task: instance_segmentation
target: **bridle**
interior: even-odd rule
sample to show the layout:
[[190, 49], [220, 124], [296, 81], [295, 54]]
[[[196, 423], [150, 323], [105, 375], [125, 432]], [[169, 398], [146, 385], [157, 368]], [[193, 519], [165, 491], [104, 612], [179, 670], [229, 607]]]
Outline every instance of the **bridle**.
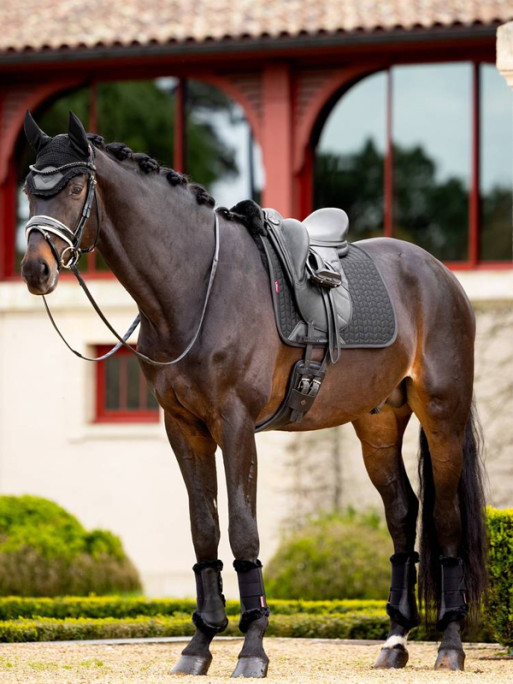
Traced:
[[[33, 164], [29, 167], [32, 173], [43, 176], [48, 176], [63, 172], [71, 168], [82, 168], [83, 172], [88, 174], [88, 183], [87, 192], [81, 214], [73, 230], [60, 221], [52, 217], [44, 215], [37, 215], [31, 218], [26, 225], [25, 230], [27, 242], [32, 231], [36, 231], [40, 233], [49, 245], [60, 272], [61, 268], [71, 269], [77, 262], [82, 254], [91, 252], [95, 249], [99, 233], [99, 213], [96, 195], [96, 167], [94, 163], [94, 155], [93, 148], [89, 144], [89, 151], [88, 160], [69, 163], [47, 171], [37, 169]], [[85, 225], [90, 216], [93, 203], [95, 201], [97, 217], [97, 229], [95, 241], [89, 248], [83, 249], [80, 246]], [[51, 235], [56, 235], [68, 245], [59, 256]]]
[[[204, 319], [217, 268], [219, 256], [219, 214], [214, 211], [215, 223], [214, 227], [215, 237], [215, 247], [207, 290], [199, 322], [194, 335], [185, 349], [177, 358], [166, 362], [156, 361], [141, 353], [128, 344], [127, 340], [140, 323], [141, 315], [137, 315], [125, 334], [121, 336], [112, 326], [99, 307], [78, 270], [77, 263], [82, 254], [93, 252], [97, 245], [100, 229], [99, 211], [96, 193], [96, 169], [93, 148], [89, 145], [89, 156], [87, 161], [74, 162], [46, 171], [29, 166], [33, 173], [44, 175], [60, 173], [71, 168], [83, 168], [88, 175], [88, 188], [82, 211], [75, 228], [71, 229], [59, 220], [45, 215], [37, 215], [31, 218], [26, 225], [25, 230], [27, 242], [32, 231], [38, 231], [49, 245], [56, 262], [59, 272], [63, 267], [72, 271], [97, 314], [118, 342], [110, 351], [99, 357], [88, 357], [75, 350], [67, 341], [56, 324], [44, 295], [43, 299], [46, 311], [54, 328], [65, 344], [75, 355], [84, 360], [98, 362], [106, 359], [114, 354], [123, 346], [140, 359], [154, 366], [168, 366], [178, 363], [189, 353], [198, 338]], [[86, 249], [80, 248], [84, 227], [91, 213], [93, 202], [96, 206], [97, 229], [95, 239], [92, 245]], [[60, 255], [51, 236], [55, 235], [63, 240], [67, 245]], [[69, 251], [69, 259], [64, 257]]]

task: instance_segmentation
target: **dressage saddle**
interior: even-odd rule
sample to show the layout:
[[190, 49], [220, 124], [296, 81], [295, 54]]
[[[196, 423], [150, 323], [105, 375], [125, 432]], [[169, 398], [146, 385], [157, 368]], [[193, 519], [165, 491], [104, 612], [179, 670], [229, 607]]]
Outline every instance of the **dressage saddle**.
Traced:
[[[340, 259], [347, 254], [349, 247], [347, 240], [348, 216], [343, 210], [336, 208], [323, 208], [314, 212], [302, 222], [292, 218], [283, 219], [275, 209], [264, 209], [263, 214], [268, 239], [278, 254], [294, 293], [297, 306], [302, 318], [288, 336], [290, 342], [308, 342], [329, 348], [330, 359], [334, 363], [338, 360], [342, 341], [341, 333], [351, 320], [352, 308], [347, 279], [342, 268]], [[264, 239], [264, 248], [269, 252], [269, 245]]]

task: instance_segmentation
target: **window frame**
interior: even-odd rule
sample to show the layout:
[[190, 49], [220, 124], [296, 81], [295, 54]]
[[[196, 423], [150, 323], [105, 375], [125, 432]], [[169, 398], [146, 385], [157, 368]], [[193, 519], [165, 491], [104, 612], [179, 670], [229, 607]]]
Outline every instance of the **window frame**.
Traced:
[[[471, 138], [470, 175], [468, 195], [467, 255], [464, 259], [456, 261], [450, 260], [442, 262], [450, 269], [456, 271], [504, 270], [513, 268], [513, 259], [495, 260], [480, 260], [480, 242], [482, 223], [480, 188], [480, 158], [482, 123], [481, 110], [481, 65], [493, 64], [485, 60], [468, 59], [440, 60], [439, 64], [469, 64], [472, 69], [471, 93], [468, 103], [468, 112], [471, 119]], [[416, 61], [393, 64], [386, 68], [368, 73], [359, 80], [360, 83], [375, 73], [383, 72], [386, 78], [385, 107], [385, 152], [383, 162], [383, 237], [394, 238], [393, 221], [394, 196], [393, 115], [393, 71], [395, 66], [413, 66], [438, 63], [437, 61]], [[348, 88], [333, 104], [331, 111], [341, 102], [352, 88]], [[315, 194], [314, 178], [312, 174], [312, 196]]]
[[[95, 363], [95, 401], [93, 423], [100, 423], [156, 423], [160, 421], [160, 407], [154, 409], [146, 407], [135, 409], [122, 408], [118, 409], [109, 409], [106, 407], [107, 389], [107, 360]], [[97, 356], [103, 355], [112, 348], [105, 345], [95, 345], [93, 353]], [[125, 348], [121, 348], [115, 353], [118, 357], [130, 358], [131, 352]], [[143, 383], [146, 388], [147, 384], [141, 369], [139, 366], [139, 393], [141, 393]], [[128, 390], [127, 386], [120, 388], [121, 402], [126, 404], [126, 398]]]

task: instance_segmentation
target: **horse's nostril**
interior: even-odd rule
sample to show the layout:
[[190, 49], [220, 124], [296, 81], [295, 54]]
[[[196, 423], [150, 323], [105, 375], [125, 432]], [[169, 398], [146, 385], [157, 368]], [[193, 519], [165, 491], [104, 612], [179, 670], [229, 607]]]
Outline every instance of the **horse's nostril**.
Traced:
[[40, 260], [40, 267], [41, 277], [46, 279], [47, 278], [48, 278], [50, 274], [50, 270], [48, 265], [46, 261], [42, 260]]

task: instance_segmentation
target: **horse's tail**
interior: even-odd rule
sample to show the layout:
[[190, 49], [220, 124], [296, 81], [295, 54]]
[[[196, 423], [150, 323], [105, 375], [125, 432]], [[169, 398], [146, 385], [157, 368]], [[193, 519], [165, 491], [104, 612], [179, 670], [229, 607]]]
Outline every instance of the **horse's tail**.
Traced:
[[[458, 492], [462, 531], [462, 539], [459, 554], [464, 563], [468, 601], [473, 613], [479, 610], [487, 579], [486, 562], [487, 539], [484, 516], [485, 499], [483, 481], [484, 476], [482, 464], [482, 441], [479, 423], [473, 406], [466, 426], [463, 447], [463, 463]], [[435, 492], [430, 451], [425, 433], [421, 427], [420, 436], [420, 457], [419, 466], [420, 496], [422, 503], [422, 517], [420, 545], [419, 597], [427, 618], [436, 607], [437, 599], [440, 595], [441, 573], [439, 559], [441, 554], [434, 522], [434, 510]]]

